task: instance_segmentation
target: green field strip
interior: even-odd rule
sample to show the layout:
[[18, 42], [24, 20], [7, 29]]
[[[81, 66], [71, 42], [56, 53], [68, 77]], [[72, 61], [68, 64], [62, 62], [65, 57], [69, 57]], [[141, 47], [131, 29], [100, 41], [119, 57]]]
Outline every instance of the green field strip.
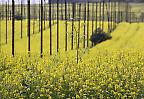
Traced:
[[[15, 23], [15, 52], [18, 53], [27, 53], [27, 45], [28, 41], [27, 34], [27, 21], [24, 21], [23, 24], [23, 30], [24, 32], [22, 40], [20, 37], [20, 21], [19, 21]], [[34, 53], [39, 53], [40, 49], [40, 32], [33, 34], [33, 25], [31, 24], [31, 52]], [[63, 21], [58, 22], [61, 23], [58, 25], [62, 27], [63, 28], [59, 28], [59, 50], [65, 51], [65, 22]], [[50, 39], [49, 27], [45, 29], [47, 30], [43, 30], [43, 42], [44, 48], [43, 46], [44, 52], [45, 53], [49, 53], [49, 47], [50, 43], [49, 39]], [[11, 51], [11, 30], [9, 30], [8, 33], [8, 44], [3, 44], [5, 41], [5, 34], [6, 33], [2, 32], [2, 50], [3, 50], [8, 53], [12, 52]], [[52, 43], [53, 53], [56, 53], [56, 40], [57, 26], [55, 23], [52, 27]], [[67, 34], [68, 40], [68, 50], [71, 50], [71, 44], [72, 22], [68, 21], [68, 30]], [[77, 43], [76, 39], [78, 35], [78, 21], [76, 22], [74, 22], [74, 49], [76, 49]], [[81, 21], [80, 32], [80, 48], [84, 47], [83, 46], [83, 40], [84, 34], [83, 36], [84, 30], [84, 25], [83, 21]], [[92, 35], [92, 21], [89, 21], [89, 38], [86, 37], [87, 34], [87, 21], [86, 24], [85, 38], [86, 36], [85, 44], [87, 39], [89, 40], [91, 35]], [[104, 31], [108, 32], [107, 27], [108, 23], [106, 21], [104, 24], [105, 28]], [[34, 28], [38, 28], [38, 21], [36, 21], [36, 27]], [[48, 26], [49, 21], [46, 21], [46, 26]], [[95, 21], [94, 23], [94, 31], [95, 29]], [[89, 41], [90, 46], [91, 46], [91, 42]], [[2, 31], [5, 31], [4, 27]], [[10, 25], [11, 27], [11, 23], [9, 23]], [[32, 23], [33, 21], [30, 22]], [[98, 24], [99, 26], [99, 21]], [[11, 29], [10, 26], [9, 28]]]

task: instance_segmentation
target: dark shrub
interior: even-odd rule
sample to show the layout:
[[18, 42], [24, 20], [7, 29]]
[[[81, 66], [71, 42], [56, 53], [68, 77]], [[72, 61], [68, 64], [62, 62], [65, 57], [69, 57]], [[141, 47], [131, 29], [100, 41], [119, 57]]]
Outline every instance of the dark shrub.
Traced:
[[20, 15], [15, 15], [15, 20], [20, 20], [24, 19], [24, 17]]
[[90, 41], [95, 45], [104, 41], [112, 38], [110, 34], [109, 33], [105, 33], [101, 28], [97, 28], [91, 36]]

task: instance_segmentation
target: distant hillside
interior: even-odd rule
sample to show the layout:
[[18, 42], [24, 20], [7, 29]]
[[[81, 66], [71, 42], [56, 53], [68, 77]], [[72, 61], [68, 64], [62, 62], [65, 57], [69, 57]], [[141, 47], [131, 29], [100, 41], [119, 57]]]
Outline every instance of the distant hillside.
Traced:
[[[65, 0], [68, 2], [88, 2], [86, 1], [92, 2], [101, 1], [103, 0]], [[144, 2], [144, 0], [127, 0], [125, 1], [133, 2]], [[66, 1], [64, 0], [59, 0], [59, 3], [64, 3]], [[52, 3], [56, 3], [58, 1], [56, 0], [51, 0]], [[125, 0], [110, 0], [111, 1], [123, 1]], [[105, 1], [109, 1], [109, 0], [105, 0]]]

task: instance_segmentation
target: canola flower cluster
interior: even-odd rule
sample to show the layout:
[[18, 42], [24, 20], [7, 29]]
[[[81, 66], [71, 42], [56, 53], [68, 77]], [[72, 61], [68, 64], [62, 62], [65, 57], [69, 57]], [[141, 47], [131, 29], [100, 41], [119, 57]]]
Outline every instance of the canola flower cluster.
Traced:
[[120, 51], [108, 53], [103, 51], [95, 56], [96, 57], [88, 58], [83, 59], [79, 64], [77, 64], [71, 60], [66, 61], [58, 59], [57, 60], [53, 59], [42, 59], [33, 57], [27, 58], [29, 57], [23, 57], [19, 56], [12, 58], [8, 56], [4, 55], [0, 55], [0, 97], [3, 99], [10, 99], [14, 98], [27, 99], [68, 99], [66, 98], [73, 99], [98, 99], [96, 98], [105, 99], [117, 98], [128, 99], [126, 98], [133, 99], [140, 99], [144, 98], [144, 58], [143, 54], [139, 51], [128, 52], [126, 51]]

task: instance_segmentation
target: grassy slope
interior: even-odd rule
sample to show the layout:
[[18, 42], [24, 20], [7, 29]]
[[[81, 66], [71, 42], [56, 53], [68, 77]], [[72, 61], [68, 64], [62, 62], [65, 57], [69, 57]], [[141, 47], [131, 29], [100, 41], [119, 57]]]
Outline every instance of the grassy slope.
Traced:
[[[82, 55], [83, 57], [82, 57], [86, 63], [91, 63], [91, 61], [95, 61], [95, 62], [99, 59], [98, 57], [99, 55], [102, 59], [105, 57], [109, 59], [113, 58], [113, 55], [118, 54], [121, 56], [121, 53], [127, 55], [128, 53], [128, 58], [131, 59], [129, 55], [133, 55], [135, 58], [139, 56], [136, 56], [140, 54], [140, 56], [142, 55], [144, 47], [144, 37], [143, 39], [144, 32], [143, 23], [135, 23], [131, 24], [127, 23], [120, 23], [116, 29], [111, 35], [112, 35], [112, 39], [101, 43], [92, 48], [87, 52], [87, 50], [81, 51], [80, 49], [80, 56], [81, 58], [81, 54], [82, 52], [82, 54], [86, 52], [88, 54]], [[118, 57], [120, 56], [115, 56]]]
[[[15, 52], [18, 53], [22, 53], [26, 54], [27, 52], [28, 43], [28, 39], [26, 35], [27, 33], [27, 23], [25, 20], [23, 23], [23, 37], [21, 40], [20, 35], [20, 30], [21, 32], [20, 25], [20, 21], [15, 23]], [[2, 22], [3, 25], [1, 37], [3, 39], [1, 40], [3, 45], [2, 44], [2, 49], [4, 52], [11, 53], [11, 24], [9, 21], [8, 36], [8, 44], [5, 44], [5, 37], [6, 39], [5, 32], [5, 22]], [[38, 32], [35, 34], [33, 34], [33, 27], [31, 24], [31, 52], [34, 53], [39, 53], [40, 51], [40, 33]], [[65, 49], [65, 23], [62, 21], [61, 20], [59, 26], [63, 27], [61, 28], [59, 28], [59, 44], [60, 50], [64, 51]], [[49, 28], [45, 28], [47, 29], [43, 31], [44, 36], [43, 34], [44, 53], [48, 53], [49, 51], [50, 40], [50, 35]], [[52, 27], [52, 41], [53, 53], [56, 53], [56, 42], [57, 24], [54, 24]], [[72, 23], [70, 22], [68, 22], [68, 50], [72, 49], [71, 48], [71, 34], [72, 28], [71, 30]], [[83, 40], [84, 24], [82, 20], [81, 24], [80, 35], [80, 45], [82, 48], [83, 44]], [[78, 28], [78, 22], [75, 22], [74, 28], [74, 50], [76, 47], [76, 39]], [[89, 25], [89, 39], [92, 32], [92, 23], [90, 20]], [[35, 29], [36, 27], [36, 31], [38, 31], [38, 22], [36, 22]], [[105, 23], [105, 31], [107, 31], [107, 23]], [[87, 24], [86, 26], [86, 36], [87, 34]], [[46, 23], [46, 26], [48, 26], [48, 20]], [[91, 46], [90, 40], [89, 43]], [[87, 37], [86, 38], [87, 40]]]
[[[144, 39], [142, 38], [143, 32], [143, 23], [131, 23], [133, 24], [125, 23], [120, 23], [117, 28], [112, 34], [112, 39], [97, 45], [95, 46], [97, 47], [92, 48], [90, 52], [92, 53], [101, 51], [101, 49], [108, 50], [108, 51], [111, 50], [128, 49], [143, 50], [144, 46], [143, 45]], [[26, 34], [27, 32], [26, 21], [24, 21], [23, 26], [23, 33], [24, 38], [22, 39], [20, 39], [20, 22], [18, 22], [16, 23], [15, 38], [16, 38], [15, 43], [15, 52], [21, 54], [19, 53], [27, 54], [27, 46], [28, 40]], [[40, 33], [37, 32], [37, 33], [33, 35], [32, 33], [31, 37], [31, 53], [37, 54], [35, 53], [40, 53]], [[50, 45], [49, 38], [49, 28], [47, 28], [44, 32], [44, 54], [50, 55], [49, 54], [49, 43]], [[61, 28], [59, 29], [60, 39], [59, 37], [60, 43], [59, 41], [60, 47], [60, 52], [62, 52], [63, 54], [65, 47], [65, 28]], [[10, 54], [11, 52], [11, 27], [10, 30], [8, 32], [8, 43], [7, 45], [5, 44], [2, 45], [2, 50], [7, 53]], [[68, 23], [68, 49], [70, 54], [76, 54], [76, 52], [74, 51], [70, 51], [71, 47], [71, 23]], [[52, 37], [53, 41], [52, 43], [53, 45], [53, 53], [56, 54], [56, 24], [52, 26], [53, 39]], [[80, 45], [82, 48], [83, 44], [83, 22], [81, 22], [81, 30], [80, 35], [81, 33], [80, 40]], [[2, 32], [2, 43], [4, 43], [5, 39], [5, 34], [6, 33]], [[59, 25], [62, 27], [65, 27], [65, 25], [63, 21], [61, 21]], [[89, 35], [91, 35], [91, 21], [90, 24]], [[74, 39], [74, 48], [76, 48], [76, 39]], [[80, 54], [84, 52], [84, 54], [86, 50], [79, 50]], [[107, 31], [107, 23], [105, 23], [105, 31]], [[38, 31], [38, 21], [35, 26], [36, 26], [37, 30], [35, 31]], [[77, 25], [78, 27], [78, 23], [75, 23], [76, 29], [77, 30], [78, 30]], [[76, 32], [74, 32], [74, 37], [76, 37]], [[4, 27], [2, 31], [6, 30], [5, 29]], [[48, 22], [46, 22], [46, 25], [48, 25]], [[90, 41], [89, 44], [91, 45]], [[8, 25], [11, 26], [11, 24]], [[30, 31], [32, 32], [32, 30]], [[32, 26], [31, 27], [32, 29]]]
[[144, 43], [144, 38], [142, 37], [144, 34], [144, 32], [143, 23], [135, 23], [131, 24], [127, 23], [121, 23], [117, 28], [112, 34], [112, 39], [108, 41], [102, 43], [98, 45], [93, 49], [95, 49], [99, 48], [100, 50], [101, 48], [108, 49], [126, 49], [124, 48], [132, 49], [136, 49], [143, 50], [144, 46], [143, 41]]

